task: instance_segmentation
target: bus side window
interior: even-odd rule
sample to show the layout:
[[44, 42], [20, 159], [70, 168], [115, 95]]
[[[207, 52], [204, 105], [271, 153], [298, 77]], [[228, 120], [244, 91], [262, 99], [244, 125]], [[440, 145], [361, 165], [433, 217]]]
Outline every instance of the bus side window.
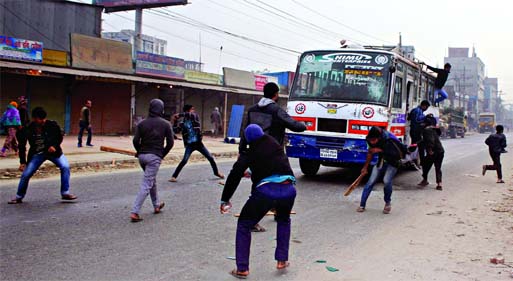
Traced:
[[403, 81], [401, 77], [396, 77], [394, 89], [394, 94], [392, 107], [395, 108], [401, 109], [402, 107], [402, 85]]

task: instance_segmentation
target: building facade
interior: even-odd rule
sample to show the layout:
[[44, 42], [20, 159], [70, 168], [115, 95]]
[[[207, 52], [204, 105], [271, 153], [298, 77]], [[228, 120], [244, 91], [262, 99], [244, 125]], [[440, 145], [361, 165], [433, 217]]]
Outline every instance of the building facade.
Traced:
[[452, 87], [457, 92], [466, 97], [468, 96], [467, 103], [465, 106], [470, 116], [475, 117], [484, 110], [484, 102], [485, 98], [484, 93], [485, 69], [485, 65], [477, 55], [473, 48], [472, 53], [469, 57], [469, 48], [449, 48], [449, 56], [444, 58], [444, 63], [450, 63], [452, 66], [451, 73], [447, 82], [447, 87]]
[[[142, 42], [141, 46], [142, 50], [139, 51], [154, 54], [163, 55], [167, 55], [167, 41], [159, 38], [142, 34]], [[125, 42], [132, 44], [132, 46], [135, 46], [135, 42], [136, 34], [134, 30], [122, 30], [119, 32], [102, 32], [102, 38], [108, 39]]]
[[496, 112], [498, 109], [498, 79], [496, 78], [492, 78], [486, 77], [484, 83], [484, 95], [483, 110], [487, 112]]

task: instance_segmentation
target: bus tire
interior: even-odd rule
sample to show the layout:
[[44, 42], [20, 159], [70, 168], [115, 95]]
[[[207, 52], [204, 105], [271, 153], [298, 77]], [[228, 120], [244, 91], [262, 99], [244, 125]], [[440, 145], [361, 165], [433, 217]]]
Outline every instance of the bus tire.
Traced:
[[320, 162], [314, 160], [304, 159], [300, 158], [299, 161], [300, 168], [302, 172], [305, 176], [315, 176], [317, 173], [320, 167]]

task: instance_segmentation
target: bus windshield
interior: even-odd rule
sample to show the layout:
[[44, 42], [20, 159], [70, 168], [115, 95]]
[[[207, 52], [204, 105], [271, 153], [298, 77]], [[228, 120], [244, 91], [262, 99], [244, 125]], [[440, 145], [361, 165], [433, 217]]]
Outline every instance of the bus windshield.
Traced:
[[320, 100], [340, 102], [360, 102], [387, 105], [389, 98], [388, 90], [389, 72], [389, 68], [392, 57], [392, 55], [374, 52], [356, 51], [346, 50], [348, 51], [326, 51], [310, 52], [306, 53], [301, 57], [299, 67], [296, 73], [296, 78], [290, 94], [289, 100]]

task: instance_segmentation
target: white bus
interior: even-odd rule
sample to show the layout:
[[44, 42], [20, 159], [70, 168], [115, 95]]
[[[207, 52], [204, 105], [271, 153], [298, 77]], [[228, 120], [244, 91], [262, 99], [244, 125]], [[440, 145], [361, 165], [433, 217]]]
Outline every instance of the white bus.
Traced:
[[[372, 125], [387, 129], [408, 145], [410, 141], [407, 113], [426, 98], [433, 105], [434, 98], [434, 75], [423, 70], [420, 65], [406, 58], [392, 49], [362, 48], [355, 49], [325, 50], [304, 52], [300, 57], [287, 106], [288, 113], [297, 120], [304, 121], [307, 125], [307, 131], [300, 133], [287, 132], [288, 139], [286, 150], [289, 157], [299, 158], [301, 170], [306, 175], [314, 175], [318, 172], [320, 165], [331, 166], [341, 166], [362, 165], [365, 161], [367, 150], [365, 137]], [[438, 108], [433, 106], [424, 114], [432, 113], [437, 119], [439, 117]]]

